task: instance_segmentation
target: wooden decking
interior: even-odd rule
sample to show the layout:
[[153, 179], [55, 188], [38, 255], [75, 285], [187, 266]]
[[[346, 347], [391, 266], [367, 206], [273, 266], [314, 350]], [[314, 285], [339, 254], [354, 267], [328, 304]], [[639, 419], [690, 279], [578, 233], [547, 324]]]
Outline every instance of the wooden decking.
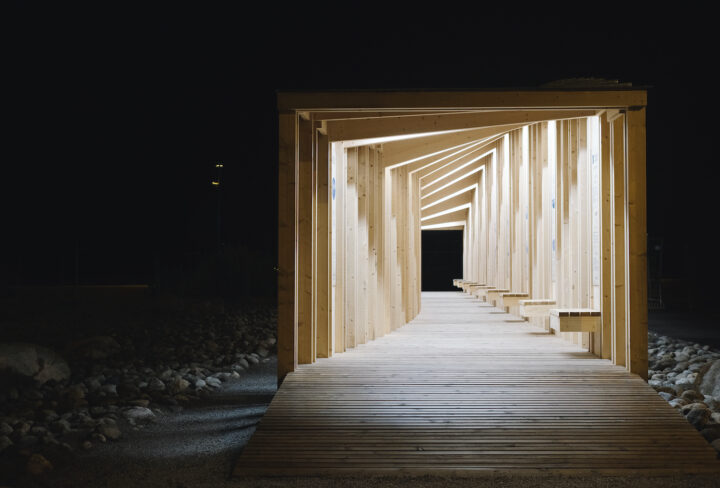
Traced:
[[641, 379], [562, 340], [461, 292], [423, 293], [422, 312], [414, 321], [386, 336], [329, 359], [322, 359], [287, 376], [258, 428], [239, 459], [235, 472], [236, 476], [271, 475], [320, 475], [348, 473], [406, 473], [461, 474], [490, 472], [623, 473], [682, 474], [720, 472], [716, 454], [703, 438]]

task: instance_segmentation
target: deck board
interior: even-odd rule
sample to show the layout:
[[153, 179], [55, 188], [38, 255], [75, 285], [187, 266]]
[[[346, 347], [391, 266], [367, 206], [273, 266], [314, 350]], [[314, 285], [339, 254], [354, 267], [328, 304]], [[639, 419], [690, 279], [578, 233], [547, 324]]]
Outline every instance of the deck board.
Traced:
[[237, 476], [316, 475], [351, 473], [451, 473], [496, 472], [620, 473], [651, 471], [656, 474], [720, 473], [720, 463], [713, 448], [640, 378], [531, 325], [460, 292], [423, 293], [423, 310], [415, 320], [390, 334], [336, 356], [303, 366], [287, 376], [234, 469]]

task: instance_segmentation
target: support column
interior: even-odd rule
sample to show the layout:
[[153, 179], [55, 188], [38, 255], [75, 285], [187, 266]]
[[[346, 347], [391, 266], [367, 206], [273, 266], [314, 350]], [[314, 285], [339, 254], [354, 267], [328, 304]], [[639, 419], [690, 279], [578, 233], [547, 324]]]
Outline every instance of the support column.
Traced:
[[625, 172], [627, 185], [626, 204], [628, 219], [627, 235], [629, 240], [628, 251], [628, 285], [627, 289], [628, 301], [628, 339], [629, 343], [627, 365], [629, 371], [638, 375], [647, 381], [648, 363], [648, 334], [647, 281], [647, 226], [646, 203], [646, 144], [645, 107], [628, 110], [626, 122], [626, 139], [627, 155]]
[[280, 383], [287, 374], [294, 371], [298, 366], [297, 347], [297, 327], [295, 290], [296, 236], [295, 207], [295, 179], [297, 128], [297, 117], [294, 112], [279, 114], [279, 134], [278, 217], [278, 379]]

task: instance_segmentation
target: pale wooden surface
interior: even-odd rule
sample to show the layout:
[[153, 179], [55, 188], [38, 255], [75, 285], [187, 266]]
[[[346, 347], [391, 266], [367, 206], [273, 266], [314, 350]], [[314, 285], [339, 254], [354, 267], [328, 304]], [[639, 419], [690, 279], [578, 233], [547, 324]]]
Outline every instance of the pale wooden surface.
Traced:
[[321, 359], [288, 375], [238, 462], [236, 476], [352, 473], [463, 473], [495, 471], [585, 473], [663, 473], [720, 472], [715, 452], [676, 410], [671, 409], [642, 379], [573, 345], [460, 292], [423, 293], [423, 311], [414, 321], [390, 334], [329, 359]]

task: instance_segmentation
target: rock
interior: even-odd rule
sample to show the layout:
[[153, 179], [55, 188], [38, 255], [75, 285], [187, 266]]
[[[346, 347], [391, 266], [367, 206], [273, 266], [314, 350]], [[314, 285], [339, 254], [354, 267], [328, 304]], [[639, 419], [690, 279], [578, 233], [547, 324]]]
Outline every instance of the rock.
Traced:
[[260, 345], [255, 349], [256, 354], [257, 354], [261, 357], [266, 357], [269, 355], [269, 351], [264, 347]]
[[664, 400], [668, 402], [672, 400], [674, 396], [674, 395], [671, 394], [666, 392], [658, 392], [658, 395], [662, 397]]
[[249, 367], [249, 363], [245, 358], [241, 358], [237, 360], [236, 363], [244, 368], [244, 369], [248, 369], [250, 366]]
[[720, 424], [720, 412], [714, 412], [711, 416], [713, 422]]
[[112, 440], [116, 440], [120, 438], [122, 434], [119, 428], [114, 424], [102, 424], [97, 428], [98, 433], [102, 434], [106, 438]]
[[5, 422], [1, 422], [0, 425], [0, 435], [10, 435], [13, 433], [13, 429], [10, 425]]
[[117, 388], [118, 387], [114, 384], [106, 384], [101, 387], [101, 391], [109, 395], [116, 396], [118, 395]]
[[177, 393], [185, 391], [190, 386], [190, 382], [182, 378], [178, 377], [171, 383], [169, 389], [173, 392]]
[[65, 434], [72, 431], [70, 422], [64, 419], [61, 419], [54, 422], [50, 425], [51, 430], [56, 433], [61, 434]]
[[204, 388], [207, 384], [205, 380], [199, 379], [195, 382], [195, 388], [198, 389]]
[[707, 364], [705, 368], [698, 373], [699, 379], [699, 391], [706, 395], [712, 396], [716, 398], [720, 398], [720, 360], [716, 360]]
[[682, 393], [680, 397], [686, 400], [690, 403], [698, 402], [702, 402], [704, 399], [704, 395], [701, 394], [694, 390], [687, 390]]
[[166, 387], [162, 380], [156, 377], [153, 377], [149, 382], [147, 388], [151, 391], [164, 391]]
[[695, 385], [698, 373], [691, 373], [684, 376], [679, 377], [676, 382], [676, 385], [681, 386], [688, 388], [692, 387]]
[[66, 402], [72, 408], [76, 408], [82, 406], [87, 405], [87, 401], [85, 400], [86, 390], [83, 384], [76, 384], [68, 387], [62, 392], [62, 396]]
[[120, 344], [112, 337], [108, 336], [97, 336], [73, 343], [68, 348], [68, 355], [88, 360], [94, 360], [105, 359], [120, 352], [121, 348]]
[[207, 377], [205, 381], [207, 384], [213, 387], [218, 388], [222, 386], [222, 382], [217, 378], [213, 377]]
[[680, 398], [676, 398], [670, 401], [669, 400], [669, 405], [673, 407], [674, 408], [679, 408], [684, 406], [688, 404], [687, 403], [684, 399]]
[[246, 358], [249, 362], [256, 365], [257, 364], [259, 364], [259, 358], [255, 356], [251, 355], [248, 355]]
[[97, 440], [100, 442], [105, 443], [107, 442], [107, 438], [102, 434], [98, 432], [96, 432], [92, 434], [91, 438]]
[[30, 456], [26, 465], [26, 471], [29, 475], [34, 476], [40, 476], [52, 470], [53, 466], [43, 455], [36, 453]]
[[720, 439], [715, 439], [711, 444], [713, 448], [715, 448], [720, 454]]
[[87, 440], [82, 443], [82, 447], [84, 450], [88, 450], [92, 448], [93, 447], [92, 443], [88, 440]]
[[138, 421], [154, 419], [155, 415], [149, 408], [141, 407], [134, 407], [124, 411], [123, 414], [128, 420]]
[[695, 403], [695, 404], [688, 405], [682, 409], [687, 411], [683, 413], [690, 424], [694, 426], [697, 430], [702, 430], [710, 419], [711, 417], [711, 411], [703, 406], [696, 406], [699, 405], [704, 405]]
[[720, 425], [714, 425], [712, 426], [707, 426], [700, 431], [701, 435], [710, 443], [711, 443], [717, 439], [720, 439]]
[[0, 435], [0, 453], [1, 453], [14, 444], [10, 438], [6, 435], [2, 435], [1, 437]]
[[66, 361], [58, 354], [47, 348], [33, 344], [21, 343], [0, 344], [0, 372], [4, 371], [24, 377], [33, 378], [39, 385], [51, 380], [62, 381], [70, 379], [71, 371]]

